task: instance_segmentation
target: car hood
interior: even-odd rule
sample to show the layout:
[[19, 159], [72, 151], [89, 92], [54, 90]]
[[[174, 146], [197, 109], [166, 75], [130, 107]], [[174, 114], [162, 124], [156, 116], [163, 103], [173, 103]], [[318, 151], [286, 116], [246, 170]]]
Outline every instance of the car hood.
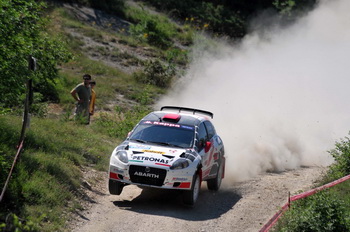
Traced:
[[144, 165], [159, 166], [163, 166], [170, 167], [177, 159], [182, 158], [187, 158], [185, 154], [189, 152], [189, 150], [180, 148], [169, 147], [153, 145], [149, 144], [143, 144], [131, 142], [127, 142], [122, 145], [125, 145], [124, 149], [127, 150], [130, 165], [131, 164], [139, 164], [143, 163]]

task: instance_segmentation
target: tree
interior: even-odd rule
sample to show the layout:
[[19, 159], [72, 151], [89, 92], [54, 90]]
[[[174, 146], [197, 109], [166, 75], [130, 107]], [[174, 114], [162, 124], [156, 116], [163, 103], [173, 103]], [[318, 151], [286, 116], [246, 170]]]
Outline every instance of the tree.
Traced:
[[[28, 77], [32, 77], [35, 85], [41, 86], [36, 90], [44, 95], [48, 94], [46, 89], [50, 89], [58, 75], [57, 65], [62, 62], [68, 61], [70, 55], [64, 47], [62, 42], [52, 39], [44, 32], [44, 27], [46, 20], [43, 15], [45, 7], [44, 3], [37, 2], [33, 0], [0, 0], [0, 97], [1, 101], [0, 108], [10, 108], [20, 103], [21, 97], [25, 91], [25, 83]], [[36, 72], [30, 72], [28, 68], [28, 58], [29, 54], [37, 58], [38, 64], [38, 68]], [[47, 96], [48, 99], [53, 96]]]

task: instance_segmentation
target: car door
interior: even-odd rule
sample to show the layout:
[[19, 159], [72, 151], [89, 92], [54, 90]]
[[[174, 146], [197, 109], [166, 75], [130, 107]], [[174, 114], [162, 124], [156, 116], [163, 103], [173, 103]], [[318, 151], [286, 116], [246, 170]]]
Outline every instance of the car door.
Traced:
[[209, 139], [207, 130], [205, 124], [202, 122], [198, 127], [196, 143], [197, 150], [202, 160], [202, 179], [205, 180], [208, 176], [210, 172], [211, 162], [210, 158], [210, 154], [212, 149], [212, 146], [208, 146]]

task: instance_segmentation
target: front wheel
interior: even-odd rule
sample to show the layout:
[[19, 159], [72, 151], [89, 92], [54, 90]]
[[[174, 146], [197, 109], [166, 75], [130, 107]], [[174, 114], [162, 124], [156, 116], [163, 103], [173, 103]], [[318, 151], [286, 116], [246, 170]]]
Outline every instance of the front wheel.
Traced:
[[118, 181], [113, 180], [109, 180], [109, 190], [110, 194], [115, 195], [120, 195], [122, 191], [124, 186], [125, 186], [124, 184]]
[[184, 204], [192, 206], [195, 204], [198, 198], [200, 189], [200, 177], [198, 173], [196, 173], [193, 178], [191, 190], [187, 191], [184, 191], [183, 196], [183, 200]]

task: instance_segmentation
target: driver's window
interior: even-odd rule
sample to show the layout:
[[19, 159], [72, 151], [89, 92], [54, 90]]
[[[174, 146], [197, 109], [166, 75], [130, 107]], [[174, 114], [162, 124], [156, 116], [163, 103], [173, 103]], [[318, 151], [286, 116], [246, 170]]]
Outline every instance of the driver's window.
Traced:
[[205, 147], [205, 144], [207, 140], [207, 132], [205, 127], [203, 123], [202, 122], [199, 126], [197, 136], [198, 136], [197, 140], [197, 144], [196, 145], [198, 149], [198, 153], [199, 152]]

